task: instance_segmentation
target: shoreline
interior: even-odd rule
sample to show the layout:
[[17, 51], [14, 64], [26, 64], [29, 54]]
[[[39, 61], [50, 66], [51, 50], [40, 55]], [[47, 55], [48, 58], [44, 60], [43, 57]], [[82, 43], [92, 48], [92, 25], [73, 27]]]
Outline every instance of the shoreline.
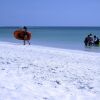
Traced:
[[[81, 46], [80, 44], [81, 47], [80, 48], [78, 47], [79, 48], [75, 47], [71, 47], [67, 45], [66, 46], [66, 47], [61, 46], [57, 46], [48, 44], [47, 46], [47, 44], [43, 44], [42, 42], [42, 44], [38, 43], [33, 43], [29, 46], [37, 46], [51, 48], [59, 49], [70, 50], [80, 51], [91, 52], [96, 53], [100, 53], [100, 47], [94, 47], [96, 46], [88, 47], [83, 46], [85, 45]], [[3, 44], [9, 43], [7, 44], [12, 44], [13, 46], [13, 44], [17, 45], [21, 45], [22, 47], [23, 43], [24, 42], [20, 43], [22, 42], [16, 42], [4, 41], [0, 41], [0, 44], [5, 43]], [[27, 43], [26, 45], [28, 45]]]

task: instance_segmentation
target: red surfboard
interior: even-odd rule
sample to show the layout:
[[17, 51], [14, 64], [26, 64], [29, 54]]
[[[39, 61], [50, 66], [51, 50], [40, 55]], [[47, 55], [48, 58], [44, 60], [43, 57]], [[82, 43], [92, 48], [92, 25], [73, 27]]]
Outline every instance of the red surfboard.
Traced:
[[28, 37], [24, 38], [24, 31], [22, 30], [16, 30], [14, 33], [14, 37], [19, 40], [30, 40], [31, 38], [31, 32], [27, 32], [27, 36]]

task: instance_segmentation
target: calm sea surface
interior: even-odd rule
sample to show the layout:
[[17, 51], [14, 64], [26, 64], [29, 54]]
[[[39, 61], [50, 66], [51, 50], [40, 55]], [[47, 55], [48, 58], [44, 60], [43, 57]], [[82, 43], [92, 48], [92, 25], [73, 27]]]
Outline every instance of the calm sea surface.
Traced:
[[[30, 40], [31, 44], [40, 45], [55, 47], [59, 48], [72, 49], [91, 51], [100, 52], [100, 47], [91, 47], [87, 48], [84, 46], [84, 42], [83, 42], [85, 37], [89, 34], [92, 33], [94, 35], [98, 36], [100, 39], [100, 27], [28, 27], [28, 32], [29, 30], [32, 34], [32, 39]], [[0, 41], [10, 42], [23, 44], [23, 41], [19, 40], [16, 40], [13, 35], [13, 32], [17, 29], [22, 28], [20, 27], [0, 27]]]

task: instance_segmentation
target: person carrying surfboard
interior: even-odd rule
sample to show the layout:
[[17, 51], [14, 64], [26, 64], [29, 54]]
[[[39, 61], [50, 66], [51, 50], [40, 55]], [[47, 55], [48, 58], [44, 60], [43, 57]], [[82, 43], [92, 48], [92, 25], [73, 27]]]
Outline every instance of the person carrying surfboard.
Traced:
[[26, 40], [30, 46], [30, 44], [29, 40], [27, 40], [28, 35], [27, 32], [27, 27], [25, 26], [23, 27], [24, 33], [24, 46], [26, 44]]

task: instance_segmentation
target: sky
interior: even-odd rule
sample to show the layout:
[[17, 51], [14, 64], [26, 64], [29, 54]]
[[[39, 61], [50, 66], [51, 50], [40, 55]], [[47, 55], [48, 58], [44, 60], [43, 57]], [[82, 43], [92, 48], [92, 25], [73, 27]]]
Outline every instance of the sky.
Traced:
[[0, 26], [24, 26], [22, 25], [29, 26], [100, 26], [100, 0], [0, 0]]

